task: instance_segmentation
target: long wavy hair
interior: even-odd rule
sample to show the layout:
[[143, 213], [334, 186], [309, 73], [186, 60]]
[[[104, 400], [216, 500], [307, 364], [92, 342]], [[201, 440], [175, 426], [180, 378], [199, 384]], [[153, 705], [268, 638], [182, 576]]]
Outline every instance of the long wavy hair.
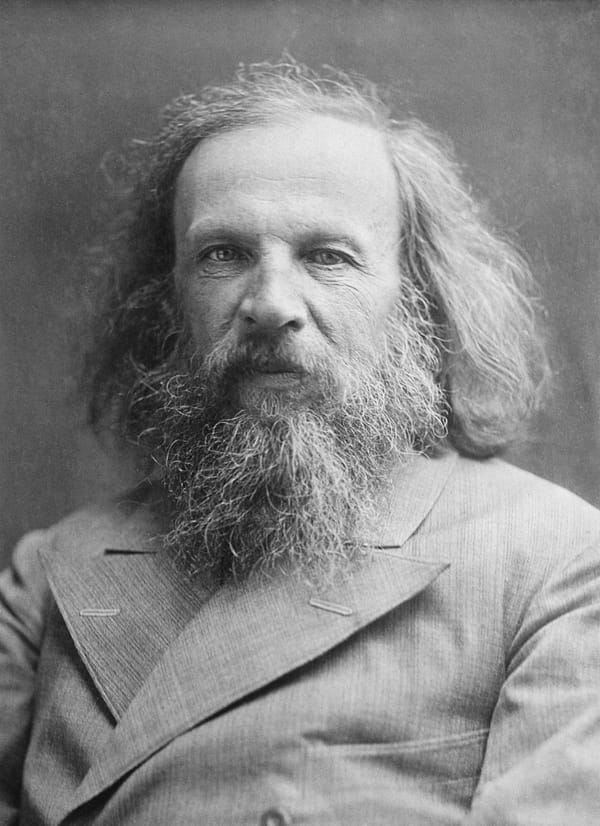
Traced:
[[435, 333], [441, 367], [439, 378], [448, 411], [448, 438], [461, 453], [474, 456], [493, 455], [512, 441], [537, 403], [548, 372], [531, 297], [532, 280], [527, 264], [513, 246], [489, 228], [463, 182], [447, 142], [414, 119], [397, 120], [372, 83], [326, 67], [319, 74], [291, 60], [276, 64], [262, 63], [240, 68], [231, 85], [205, 88], [197, 95], [180, 96], [165, 110], [162, 128], [153, 139], [134, 142], [126, 155], [109, 235], [91, 269], [104, 293], [87, 359], [84, 380], [89, 402], [89, 423], [98, 431], [108, 423], [118, 434], [135, 443], [145, 426], [129, 402], [131, 387], [145, 375], [160, 373], [178, 351], [183, 329], [173, 278], [175, 247], [172, 215], [176, 182], [183, 163], [200, 141], [225, 132], [309, 113], [325, 114], [374, 127], [385, 137], [396, 173], [402, 218], [399, 275], [410, 280], [421, 298], [419, 312], [427, 316]]

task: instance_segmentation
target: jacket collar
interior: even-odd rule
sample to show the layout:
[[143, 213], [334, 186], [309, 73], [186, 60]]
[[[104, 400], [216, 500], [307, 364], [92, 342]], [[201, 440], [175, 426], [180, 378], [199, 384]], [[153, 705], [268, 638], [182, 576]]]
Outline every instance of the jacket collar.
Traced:
[[[225, 707], [332, 649], [370, 623], [426, 588], [448, 565], [401, 555], [399, 548], [417, 528], [438, 498], [454, 465], [454, 453], [435, 459], [416, 459], [400, 471], [384, 518], [367, 559], [353, 575], [319, 594], [299, 577], [279, 574], [241, 586], [227, 585], [213, 594], [185, 580], [157, 554], [127, 552], [109, 553], [83, 566], [47, 557], [45, 563], [55, 599], [80, 655], [117, 724], [72, 800], [69, 812], [93, 798], [179, 734], [222, 711]], [[169, 697], [169, 714], [165, 714], [162, 698]]]

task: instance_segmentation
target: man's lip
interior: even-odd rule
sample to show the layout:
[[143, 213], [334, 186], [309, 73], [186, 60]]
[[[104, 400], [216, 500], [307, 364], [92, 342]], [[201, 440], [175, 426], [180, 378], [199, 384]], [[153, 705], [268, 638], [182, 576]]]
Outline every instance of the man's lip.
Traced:
[[295, 364], [289, 363], [278, 363], [274, 364], [261, 365], [260, 367], [256, 367], [251, 370], [251, 374], [289, 374], [302, 375], [306, 372], [302, 368]]
[[276, 390], [289, 388], [297, 386], [301, 383], [304, 373], [297, 370], [267, 369], [254, 370], [245, 376], [241, 383], [259, 388], [272, 389]]
[[263, 369], [259, 370], [253, 371], [255, 375], [290, 375], [299, 376], [303, 375], [303, 372], [298, 370], [282, 369]]

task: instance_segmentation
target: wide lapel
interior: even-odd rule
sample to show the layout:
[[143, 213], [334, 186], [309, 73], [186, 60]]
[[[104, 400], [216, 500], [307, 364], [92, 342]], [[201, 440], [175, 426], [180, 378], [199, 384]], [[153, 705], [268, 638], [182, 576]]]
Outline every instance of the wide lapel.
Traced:
[[[422, 521], [442, 490], [453, 465], [451, 455], [435, 460], [420, 460], [402, 474], [404, 483], [414, 486], [412, 498], [406, 494], [392, 499], [392, 507], [381, 527], [381, 539], [396, 538], [395, 546], [370, 550], [364, 564], [351, 576], [324, 592], [317, 592], [300, 578], [281, 574], [241, 586], [226, 585], [208, 599], [187, 596], [193, 607], [183, 609], [193, 617], [160, 657], [157, 652], [153, 670], [134, 697], [81, 784], [64, 817], [106, 789], [178, 735], [226, 709], [231, 704], [324, 654], [370, 623], [422, 591], [447, 567], [446, 563], [405, 557], [397, 549]], [[409, 505], [401, 515], [395, 510], [404, 495]], [[380, 545], [392, 545], [379, 540]]]
[[119, 719], [141, 687], [165, 649], [172, 643], [209, 595], [208, 591], [184, 577], [158, 553], [108, 549], [102, 557], [76, 562], [71, 558], [63, 559], [50, 551], [41, 555], [53, 595], [79, 654], [99, 692], [115, 719]]

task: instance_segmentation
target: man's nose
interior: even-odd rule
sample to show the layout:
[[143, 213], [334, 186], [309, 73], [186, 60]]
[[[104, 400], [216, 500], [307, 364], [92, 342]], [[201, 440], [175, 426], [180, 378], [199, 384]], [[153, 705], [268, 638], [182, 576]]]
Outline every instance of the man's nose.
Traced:
[[305, 326], [307, 318], [305, 301], [299, 292], [292, 265], [284, 262], [269, 262], [257, 266], [238, 308], [238, 319], [245, 334], [261, 333], [298, 332]]

